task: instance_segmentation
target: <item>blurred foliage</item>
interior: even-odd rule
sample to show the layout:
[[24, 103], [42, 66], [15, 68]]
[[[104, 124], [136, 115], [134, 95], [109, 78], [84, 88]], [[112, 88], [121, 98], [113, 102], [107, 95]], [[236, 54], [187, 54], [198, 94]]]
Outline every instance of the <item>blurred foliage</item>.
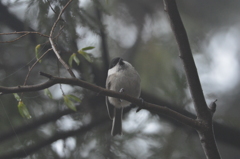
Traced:
[[[184, 100], [186, 97], [185, 89], [186, 87], [186, 80], [182, 70], [178, 68], [180, 63], [178, 62], [175, 54], [168, 52], [167, 47], [169, 46], [160, 46], [154, 41], [149, 41], [142, 47], [138, 54], [141, 59], [136, 59], [136, 66], [141, 75], [142, 85], [142, 89], [157, 95], [170, 102], [176, 102], [174, 104], [185, 105]], [[178, 94], [175, 93], [178, 92]]]
[[[80, 51], [82, 55], [76, 54], [77, 59], [72, 58], [72, 67], [77, 77], [92, 83], [100, 83], [101, 79], [105, 79], [102, 61], [103, 57], [101, 46], [100, 28], [105, 29], [110, 57], [120, 56], [131, 62], [138, 71], [142, 80], [142, 90], [178, 106], [193, 112], [191, 98], [189, 94], [186, 80], [181, 62], [178, 56], [178, 48], [172, 33], [161, 1], [155, 0], [114, 0], [110, 1], [102, 0], [98, 1], [74, 0], [65, 11], [54, 33], [56, 45], [67, 64], [73, 53]], [[186, 158], [205, 158], [198, 138], [189, 128], [173, 126], [170, 122], [142, 110], [138, 113], [131, 111], [125, 115], [123, 127], [125, 134], [121, 137], [110, 138], [110, 121], [92, 129], [88, 132], [57, 141], [52, 144], [41, 149], [27, 158], [35, 159], [40, 158], [149, 158], [175, 159]], [[227, 32], [229, 27], [239, 28], [239, 12], [239, 1], [200, 1], [196, 0], [188, 1], [184, 0], [178, 2], [180, 12], [187, 31], [194, 56], [201, 56], [202, 60], [196, 60], [200, 78], [204, 75], [210, 77], [210, 67], [214, 59], [213, 52], [207, 49], [214, 35], [220, 32]], [[0, 154], [9, 151], [19, 149], [50, 137], [57, 132], [63, 132], [74, 129], [87, 124], [94, 120], [98, 120], [99, 116], [107, 115], [105, 105], [104, 98], [97, 96], [97, 94], [75, 86], [62, 85], [63, 92], [81, 99], [81, 103], [75, 99], [65, 102], [72, 109], [78, 109], [76, 113], [64, 116], [56, 121], [53, 121], [23, 135], [16, 134], [11, 140], [1, 143], [0, 148]], [[0, 43], [0, 86], [17, 86], [23, 84], [30, 67], [36, 60], [36, 56], [42, 55], [50, 46], [47, 38], [31, 34], [13, 43]], [[7, 21], [0, 18], [0, 32], [7, 32], [22, 31], [22, 25], [28, 30], [29, 28], [44, 34], [48, 34], [60, 11], [68, 0], [34, 0], [28, 1], [18, 0], [12, 1], [2, 0], [0, 3], [10, 12], [1, 14], [5, 20], [8, 13], [19, 19], [19, 22], [11, 18]], [[37, 119], [43, 115], [67, 109], [64, 103], [64, 98], [58, 84], [45, 91], [25, 93], [21, 96], [32, 117], [30, 121], [21, 117], [16, 106], [17, 102], [12, 95], [1, 95], [0, 100], [0, 125], [2, 131], [12, 130], [16, 127]], [[217, 121], [239, 128], [239, 77], [237, 83], [233, 89], [217, 91], [218, 89], [203, 83], [203, 90], [209, 102], [218, 97], [217, 111], [214, 117]], [[53, 52], [49, 52], [33, 69], [26, 84], [28, 85], [41, 83], [47, 79], [38, 75], [39, 71], [62, 77], [70, 77], [67, 72], [58, 62]], [[231, 152], [233, 158], [240, 155], [238, 151], [230, 146], [219, 143], [220, 151], [223, 157]], [[20, 36], [18, 35], [6, 36], [0, 36], [0, 41], [8, 41]], [[85, 52], [87, 46], [92, 46], [96, 48]], [[102, 21], [100, 21], [97, 9], [102, 16]], [[236, 60], [240, 59], [238, 54]], [[37, 48], [38, 44], [42, 46]], [[204, 67], [208, 68], [202, 71]]]

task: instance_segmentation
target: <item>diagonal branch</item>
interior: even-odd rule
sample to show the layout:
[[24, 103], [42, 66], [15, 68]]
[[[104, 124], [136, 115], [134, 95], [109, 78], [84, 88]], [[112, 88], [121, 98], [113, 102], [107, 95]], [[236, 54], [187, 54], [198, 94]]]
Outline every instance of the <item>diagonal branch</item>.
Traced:
[[[0, 133], [0, 143], [12, 137], [16, 134], [20, 135], [27, 132], [37, 128], [38, 127], [49, 122], [51, 122], [65, 115], [74, 113], [76, 113], [71, 110], [67, 109], [59, 112], [55, 112], [41, 117], [29, 123], [14, 128], [15, 132], [15, 133], [11, 129], [7, 131]], [[240, 140], [240, 135], [239, 137], [240, 131], [238, 129], [214, 122], [214, 124], [213, 122], [216, 138], [217, 140], [227, 144], [229, 144], [236, 147], [240, 147], [240, 142], [236, 142]], [[195, 115], [185, 110], [180, 108], [182, 106], [176, 105], [172, 105], [171, 103], [164, 101], [145, 92], [141, 92], [141, 96], [144, 100], [153, 102], [154, 103], [160, 105], [167, 105], [168, 108], [173, 110], [186, 116], [191, 118], [195, 118]], [[156, 114], [160, 116], [165, 119], [169, 120], [170, 119], [168, 116], [164, 116], [156, 111], [152, 111], [151, 113]], [[170, 120], [171, 124], [175, 125], [176, 126], [181, 126], [180, 123], [175, 120]], [[193, 132], [195, 132], [194, 129]]]
[[61, 17], [63, 13], [67, 7], [73, 0], [69, 0], [68, 2], [63, 8], [60, 12], [57, 19], [54, 23], [51, 29], [49, 37], [49, 40], [54, 52], [56, 55], [58, 59], [69, 73], [72, 77], [76, 77], [71, 69], [64, 61], [61, 57], [56, 47], [56, 46], [53, 41], [53, 34], [57, 24], [61, 18]]
[[203, 93], [196, 67], [191, 50], [186, 31], [183, 25], [181, 18], [177, 9], [176, 3], [175, 0], [164, 0], [166, 5], [165, 8], [170, 18], [172, 29], [176, 38], [180, 52], [179, 53], [180, 58], [182, 59], [187, 78], [189, 86], [197, 114], [198, 118], [200, 118], [205, 117], [207, 113], [205, 112], [209, 112], [208, 109]]
[[49, 122], [55, 121], [56, 120], [65, 115], [69, 114], [74, 113], [72, 110], [68, 109], [61, 111], [42, 116], [42, 117], [24, 125], [19, 126], [14, 128], [14, 131], [12, 131], [12, 129], [9, 130], [1, 133], [0, 136], [0, 143], [1, 143], [6, 140], [16, 135], [16, 134], [21, 135], [21, 134], [32, 130], [40, 126]]
[[[12, 137], [16, 134], [20, 135], [26, 133], [33, 130], [40, 126], [56, 120], [65, 115], [76, 113], [71, 110], [67, 109], [65, 110], [64, 110], [45, 115], [31, 122], [14, 128], [15, 134], [11, 129], [4, 132], [0, 133], [0, 143], [1, 143]], [[240, 141], [240, 130], [221, 124], [214, 122], [213, 125], [214, 125], [216, 138], [217, 140], [227, 144], [231, 144], [233, 146], [240, 147], [240, 143], [235, 141]], [[164, 101], [145, 92], [141, 92], [141, 97], [147, 101], [150, 101], [156, 104], [161, 105], [166, 105], [171, 109], [175, 111], [191, 118], [195, 118], [195, 115], [192, 114], [185, 110], [180, 108], [182, 106], [176, 105], [172, 105], [171, 103]], [[156, 114], [160, 116], [165, 119], [169, 120], [170, 119], [168, 116], [164, 116], [156, 111], [152, 111], [151, 113]], [[180, 123], [175, 120], [170, 120], [171, 124], [172, 124], [178, 127], [182, 123]], [[193, 134], [196, 135], [195, 131], [193, 129]], [[126, 109], [126, 112], [128, 112], [128, 109]], [[104, 124], [104, 121], [102, 121], [102, 124]]]
[[7, 87], [1, 87], [0, 85], [0, 94], [5, 94], [23, 92], [29, 92], [42, 90], [46, 88], [48, 88], [56, 84], [68, 84], [82, 87], [88, 89], [97, 93], [101, 95], [114, 97], [126, 100], [134, 104], [139, 106], [144, 109], [146, 109], [153, 112], [160, 112], [160, 114], [166, 115], [180, 122], [196, 129], [200, 129], [203, 125], [199, 122], [191, 118], [185, 116], [181, 114], [166, 107], [146, 102], [142, 102], [142, 100], [137, 98], [132, 97], [128, 95], [117, 92], [112, 91], [86, 82], [79, 79], [73, 78], [63, 78], [57, 77], [41, 72], [40, 73], [41, 75], [46, 77], [50, 79], [49, 80], [41, 84], [34, 85], [28, 86]]
[[53, 49], [48, 49], [47, 51], [42, 54], [39, 58], [38, 60], [37, 58], [37, 60], [29, 69], [28, 73], [26, 77], [23, 85], [26, 85], [27, 81], [32, 70], [35, 66], [47, 53]]
[[76, 135], [77, 134], [81, 134], [85, 133], [106, 121], [108, 121], [108, 117], [106, 115], [104, 118], [97, 120], [94, 121], [88, 125], [83, 126], [75, 130], [73, 130], [66, 132], [60, 132], [55, 134], [51, 137], [47, 139], [37, 142], [37, 143], [24, 148], [24, 152], [22, 149], [17, 150], [13, 152], [13, 151], [6, 153], [2, 155], [0, 155], [0, 159], [15, 158], [21, 158], [26, 157], [31, 154], [44, 147], [60, 139], [64, 139], [70, 136]]
[[40, 32], [30, 31], [22, 31], [18, 32], [14, 32], [4, 33], [0, 33], [0, 35], [5, 35], [20, 34], [24, 34], [20, 36], [19, 37], [9, 41], [0, 41], [0, 43], [11, 43], [21, 39], [23, 37], [29, 34], [37, 34], [41, 36], [46, 37], [48, 38], [49, 36], [44, 34], [38, 33]]
[[186, 31], [183, 25], [175, 0], [164, 0], [165, 9], [167, 12], [169, 16], [173, 32], [174, 32], [178, 45], [180, 52], [180, 58], [182, 59], [188, 82], [190, 91], [193, 99], [194, 104], [197, 114], [198, 121], [205, 125], [205, 127], [201, 127], [204, 129], [197, 129], [201, 143], [205, 153], [207, 159], [219, 159], [221, 158], [219, 153], [217, 147], [213, 130], [213, 125], [212, 116], [213, 114], [208, 107], [205, 100], [200, 82], [196, 67], [191, 50]]
[[49, 38], [49, 36], [41, 33], [40, 32], [32, 31], [21, 31], [17, 32], [12, 32], [4, 33], [0, 33], [0, 35], [6, 35], [19, 34], [37, 34], [44, 37]]
[[9, 41], [0, 41], [0, 43], [11, 43], [16, 41], [19, 40], [29, 34], [27, 33], [25, 34], [24, 34], [20, 36], [19, 37]]

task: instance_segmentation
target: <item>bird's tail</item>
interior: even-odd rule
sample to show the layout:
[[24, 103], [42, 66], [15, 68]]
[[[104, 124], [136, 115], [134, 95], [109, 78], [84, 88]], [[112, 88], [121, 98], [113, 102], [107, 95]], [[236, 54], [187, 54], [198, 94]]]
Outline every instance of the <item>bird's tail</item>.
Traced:
[[123, 108], [114, 108], [114, 116], [112, 126], [111, 135], [113, 136], [118, 135], [116, 134], [122, 135], [122, 118]]

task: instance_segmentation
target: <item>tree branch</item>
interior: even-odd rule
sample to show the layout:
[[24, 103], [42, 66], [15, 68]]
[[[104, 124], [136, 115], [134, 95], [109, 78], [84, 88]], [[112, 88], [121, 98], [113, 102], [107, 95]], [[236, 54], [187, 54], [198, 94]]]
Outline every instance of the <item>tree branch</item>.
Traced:
[[[102, 13], [96, 5], [95, 3], [95, 8], [96, 12], [97, 20], [99, 26], [99, 30], [101, 39], [101, 50], [103, 65], [102, 63], [103, 67], [103, 71], [101, 71], [102, 77], [104, 77], [108, 76], [107, 75], [107, 72], [109, 64], [109, 53], [107, 41], [107, 37], [105, 33], [105, 26], [103, 25], [102, 18]], [[103, 87], [105, 84], [105, 79], [105, 77], [104, 79], [104, 80], [100, 81], [102, 83], [100, 83]], [[97, 69], [95, 72], [97, 73], [96, 71], [98, 71]]]
[[49, 36], [41, 33], [40, 32], [32, 31], [21, 31], [17, 32], [12, 32], [4, 33], [0, 33], [0, 35], [6, 35], [19, 34], [37, 34], [44, 37], [49, 38]]
[[204, 125], [203, 129], [197, 129], [199, 134], [200, 139], [206, 156], [209, 159], [219, 159], [221, 158], [217, 148], [213, 131], [212, 120], [212, 116], [213, 114], [208, 107], [205, 100], [200, 82], [196, 67], [191, 50], [186, 31], [184, 27], [179, 13], [177, 7], [175, 0], [164, 0], [165, 9], [168, 13], [171, 23], [172, 29], [175, 35], [178, 45], [180, 52], [180, 58], [182, 59], [188, 82], [190, 91], [192, 96], [197, 115], [198, 120]]
[[[74, 113], [76, 113], [71, 110], [68, 109], [58, 112], [51, 113], [41, 117], [31, 122], [14, 128], [15, 132], [15, 134], [11, 129], [7, 131], [0, 134], [0, 143], [10, 138], [16, 134], [20, 135], [27, 132], [32, 130], [44, 124], [46, 124], [55, 120], [65, 115]], [[233, 146], [240, 147], [240, 136], [239, 137], [240, 132], [239, 130], [225, 125], [214, 122], [213, 124], [214, 126], [216, 138], [219, 141], [229, 144]], [[154, 103], [160, 105], [167, 105], [167, 107], [190, 118], [195, 118], [196, 116], [189, 112], [183, 109], [181, 109], [181, 106], [177, 105], [173, 105], [170, 103], [164, 101], [145, 92], [141, 92], [141, 96], [144, 100], [153, 102]], [[179, 122], [175, 120], [171, 120], [169, 119], [171, 118], [167, 116], [163, 116], [160, 113], [152, 111], [151, 113], [159, 115], [161, 115], [165, 120], [170, 120], [170, 122], [175, 126], [181, 126]]]
[[164, 0], [166, 5], [166, 10], [170, 18], [172, 29], [176, 38], [180, 52], [179, 53], [180, 58], [182, 59], [187, 78], [189, 86], [197, 114], [198, 118], [200, 118], [209, 117], [208, 113], [210, 113], [206, 104], [202, 89], [197, 71], [197, 69], [193, 58], [191, 50], [186, 31], [184, 27], [180, 16], [177, 7], [175, 0]]
[[101, 95], [114, 97], [126, 100], [134, 104], [139, 106], [144, 109], [146, 109], [150, 111], [156, 111], [161, 113], [161, 114], [169, 116], [174, 119], [180, 122], [196, 129], [200, 129], [203, 125], [202, 125], [197, 121], [191, 118], [185, 116], [166, 107], [144, 102], [140, 99], [132, 97], [126, 94], [121, 93], [112, 91], [86, 82], [79, 79], [73, 78], [63, 78], [52, 76], [48, 74], [41, 72], [39, 74], [46, 77], [50, 79], [49, 80], [41, 84], [34, 85], [28, 86], [7, 87], [1, 87], [0, 85], [0, 94], [5, 94], [23, 92], [29, 92], [42, 90], [46, 88], [48, 88], [56, 84], [68, 84], [82, 87], [88, 89], [97, 93]]
[[[29, 26], [26, 27], [26, 23], [24, 23], [17, 18], [14, 14], [10, 13], [5, 5], [4, 6], [0, 0], [0, 20], [2, 24], [5, 24], [13, 30], [16, 31], [20, 31], [24, 30], [35, 31]], [[30, 34], [31, 41], [35, 43], [36, 43], [36, 36], [34, 34]]]
[[[67, 109], [65, 110], [45, 115], [31, 122], [14, 128], [15, 133], [11, 129], [0, 134], [0, 143], [1, 143], [12, 137], [16, 134], [20, 135], [28, 132], [39, 127], [40, 126], [56, 120], [65, 115], [76, 113], [71, 110]], [[235, 129], [218, 123], [214, 123], [216, 139], [219, 141], [229, 144], [233, 146], [240, 147], [240, 143], [236, 141], [240, 141], [240, 135], [239, 137], [240, 131], [237, 129]], [[141, 97], [146, 100], [154, 103], [160, 105], [166, 105], [171, 109], [175, 111], [191, 118], [195, 118], [195, 115], [192, 114], [187, 111], [180, 108], [181, 106], [177, 105], [173, 105], [170, 103], [161, 100], [161, 99], [154, 97], [146, 92], [142, 92]], [[181, 126], [180, 123], [175, 120], [170, 120], [170, 118], [171, 117], [165, 116], [164, 116], [156, 111], [152, 111], [151, 113], [159, 115], [166, 120], [168, 120], [175, 126]], [[106, 123], [102, 120], [102, 124]], [[126, 110], [128, 112], [131, 108]], [[195, 135], [197, 134], [193, 132], [191, 132]]]
[[83, 126], [75, 130], [73, 130], [66, 132], [60, 132], [55, 134], [51, 137], [45, 140], [40, 141], [37, 143], [24, 148], [24, 151], [21, 149], [14, 151], [8, 152], [2, 155], [0, 155], [0, 159], [18, 158], [22, 158], [27, 156], [48, 145], [60, 139], [64, 139], [70, 136], [72, 136], [76, 134], [78, 134], [78, 135], [89, 131], [95, 127], [99, 125], [104, 122], [108, 121], [108, 117], [106, 115], [104, 118], [97, 120], [93, 121], [91, 124]]
[[31, 122], [24, 125], [19, 126], [15, 128], [14, 127], [14, 131], [11, 129], [7, 131], [0, 134], [0, 143], [16, 135], [16, 134], [21, 135], [21, 134], [32, 130], [40, 126], [49, 122], [55, 121], [56, 120], [65, 115], [69, 114], [74, 113], [72, 110], [68, 109], [62, 111], [53, 113], [46, 115], [43, 116]]
[[[24, 34], [20, 36], [19, 37], [9, 41], [0, 41], [0, 43], [11, 43], [16, 41], [19, 40], [29, 34], [27, 33], [25, 34]], [[1, 35], [1, 34], [0, 33], [0, 35]]]
[[29, 69], [28, 73], [24, 81], [24, 84], [22, 85], [26, 85], [27, 81], [32, 70], [35, 66], [47, 53], [52, 50], [52, 49], [53, 48], [49, 49], [41, 55]]
[[51, 29], [49, 37], [49, 40], [54, 52], [56, 55], [58, 59], [66, 69], [72, 77], [76, 77], [71, 69], [64, 61], [59, 54], [59, 53], [53, 41], [53, 33], [55, 29], [57, 24], [61, 18], [61, 16], [67, 7], [72, 1], [73, 0], [69, 0], [67, 3], [60, 12], [57, 19], [54, 23]]

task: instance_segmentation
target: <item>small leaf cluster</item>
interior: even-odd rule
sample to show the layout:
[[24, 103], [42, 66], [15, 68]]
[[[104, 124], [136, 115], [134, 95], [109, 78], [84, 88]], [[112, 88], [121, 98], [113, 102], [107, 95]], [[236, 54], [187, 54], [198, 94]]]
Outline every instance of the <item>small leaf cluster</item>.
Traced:
[[[70, 95], [63, 95], [64, 102], [66, 106], [70, 109], [74, 111], [77, 111], [75, 106], [74, 103], [75, 102], [81, 102], [81, 99], [79, 98], [74, 95], [68, 94]], [[53, 99], [51, 92], [50, 93], [49, 89], [45, 89], [44, 91], [45, 92], [43, 93], [51, 99]]]
[[[93, 60], [90, 54], [85, 51], [90, 50], [91, 50], [95, 48], [96, 47], [90, 46], [83, 48], [77, 52], [84, 57], [88, 62], [92, 63], [93, 61]], [[78, 65], [80, 64], [80, 62], [79, 58], [78, 58], [76, 53], [73, 53], [70, 57], [68, 62], [69, 62], [70, 67], [72, 67], [73, 61]]]
[[31, 116], [26, 106], [20, 97], [17, 93], [13, 93], [13, 94], [15, 98], [18, 102], [18, 108], [20, 115], [24, 118], [30, 119], [31, 117]]
[[40, 55], [40, 49], [41, 45], [39, 43], [35, 48], [35, 54], [36, 58], [39, 62], [40, 64], [41, 62], [40, 57], [39, 53]]
[[63, 96], [64, 100], [64, 102], [68, 108], [74, 110], [72, 111], [77, 111], [75, 106], [74, 101], [77, 102], [81, 102], [81, 100], [77, 97], [73, 95], [69, 94], [71, 95], [65, 95]]

